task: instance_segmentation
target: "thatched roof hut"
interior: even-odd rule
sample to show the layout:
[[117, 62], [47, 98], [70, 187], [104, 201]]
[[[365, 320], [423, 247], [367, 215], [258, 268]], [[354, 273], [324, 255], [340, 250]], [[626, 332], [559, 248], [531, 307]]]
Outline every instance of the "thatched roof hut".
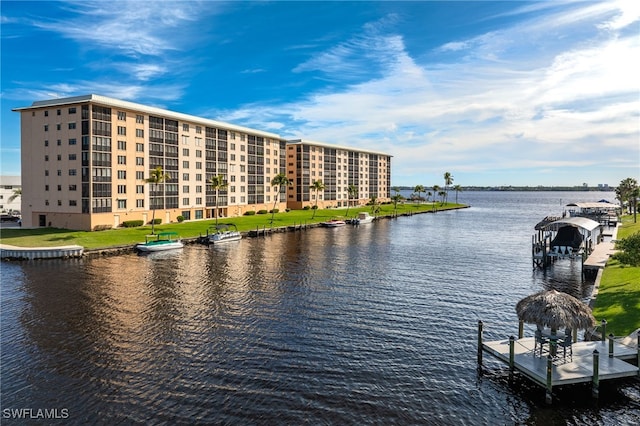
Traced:
[[564, 327], [577, 330], [582, 329], [588, 329], [595, 325], [596, 322], [591, 310], [585, 303], [568, 294], [554, 290], [546, 290], [528, 296], [520, 300], [516, 306], [516, 311], [520, 319], [528, 323], [535, 324], [557, 330]]

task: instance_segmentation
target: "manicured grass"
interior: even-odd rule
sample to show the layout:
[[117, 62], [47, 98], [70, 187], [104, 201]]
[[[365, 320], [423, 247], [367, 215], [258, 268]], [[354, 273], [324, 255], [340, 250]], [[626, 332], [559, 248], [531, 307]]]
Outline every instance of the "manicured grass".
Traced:
[[[147, 225], [136, 228], [121, 228], [102, 231], [71, 231], [63, 229], [49, 228], [26, 229], [16, 228], [0, 229], [0, 243], [22, 247], [51, 247], [67, 245], [79, 245], [87, 249], [94, 249], [133, 245], [144, 240], [145, 235], [151, 234], [151, 225]], [[355, 217], [359, 211], [371, 211], [371, 207], [349, 207], [347, 216], [347, 208], [333, 209], [319, 209], [313, 218], [313, 210], [293, 210], [289, 212], [280, 212], [275, 214], [273, 224], [271, 224], [271, 214], [266, 214], [228, 218], [219, 218], [218, 223], [232, 223], [236, 225], [239, 231], [244, 232], [257, 229], [265, 229], [284, 227], [294, 225], [308, 225], [325, 221], [334, 218], [345, 219]], [[205, 235], [209, 226], [215, 225], [215, 219], [156, 225], [155, 232], [171, 231], [176, 232], [183, 238], [192, 238]], [[376, 216], [385, 216], [415, 212], [433, 211], [434, 207], [431, 203], [419, 204], [407, 203], [403, 204], [399, 203], [395, 211], [393, 204], [385, 204], [380, 206], [380, 211]], [[465, 207], [461, 204], [447, 203], [443, 205], [436, 203], [437, 210], [442, 210]]]
[[[617, 336], [624, 336], [629, 334], [640, 327], [640, 267], [632, 267], [621, 265], [617, 260], [610, 260], [603, 272], [598, 294], [593, 311], [594, 315], [598, 321], [607, 319], [607, 334], [612, 333]], [[640, 231], [640, 223], [633, 223], [633, 216], [625, 216], [619, 229], [617, 238], [621, 239]]]

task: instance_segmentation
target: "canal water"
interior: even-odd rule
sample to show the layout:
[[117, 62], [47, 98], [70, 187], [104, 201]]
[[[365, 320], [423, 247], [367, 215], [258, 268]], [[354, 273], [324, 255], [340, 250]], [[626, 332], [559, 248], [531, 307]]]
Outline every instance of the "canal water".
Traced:
[[613, 198], [613, 193], [523, 192], [462, 192], [457, 198], [471, 208], [383, 220], [359, 227], [319, 228], [244, 240], [221, 247], [187, 246], [181, 252], [147, 256], [127, 255], [81, 260], [1, 263], [1, 382], [2, 424], [18, 424], [13, 410], [47, 410], [65, 424], [193, 424], [340, 425], [385, 424], [415, 425], [504, 424], [639, 424], [640, 384], [636, 379], [602, 385], [600, 400], [593, 402], [588, 384], [556, 389], [553, 406], [545, 406], [543, 389], [518, 376], [510, 378], [506, 366], [486, 355], [482, 372], [476, 367], [477, 320], [484, 320], [487, 339], [502, 339], [518, 332], [515, 305], [522, 297], [545, 288], [562, 288], [579, 296], [588, 294], [591, 283], [581, 281], [579, 262], [566, 260], [545, 271], [532, 269], [531, 240], [535, 225], [546, 215], [560, 215], [566, 203]]

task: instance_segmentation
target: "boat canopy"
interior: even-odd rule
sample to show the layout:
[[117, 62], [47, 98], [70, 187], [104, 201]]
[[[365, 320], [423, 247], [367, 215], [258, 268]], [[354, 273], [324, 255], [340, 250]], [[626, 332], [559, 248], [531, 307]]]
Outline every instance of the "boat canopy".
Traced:
[[577, 207], [581, 209], [608, 210], [615, 210], [620, 208], [620, 205], [611, 203], [606, 201], [599, 201], [597, 202], [584, 202], [570, 203], [565, 206], [568, 207]]
[[598, 222], [588, 218], [582, 217], [569, 217], [567, 218], [562, 218], [545, 225], [544, 229], [550, 231], [558, 231], [561, 227], [566, 226], [574, 226], [585, 230], [590, 232], [594, 230], [599, 228], [600, 224]]
[[552, 247], [557, 246], [568, 246], [574, 249], [578, 249], [582, 243], [583, 237], [578, 227], [571, 225], [567, 225], [559, 228], [557, 233], [555, 237], [550, 244]]

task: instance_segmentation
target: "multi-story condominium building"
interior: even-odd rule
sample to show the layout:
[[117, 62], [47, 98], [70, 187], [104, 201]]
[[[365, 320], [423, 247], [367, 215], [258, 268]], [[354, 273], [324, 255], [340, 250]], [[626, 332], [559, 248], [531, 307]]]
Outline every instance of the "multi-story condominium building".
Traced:
[[[290, 140], [287, 145], [287, 176], [291, 182], [288, 193], [288, 207], [298, 209], [317, 204], [319, 208], [336, 207], [364, 204], [374, 197], [379, 202], [390, 201], [391, 156], [383, 153], [303, 140]], [[316, 192], [312, 187], [315, 181], [321, 181], [324, 189]], [[349, 187], [355, 188], [355, 193], [349, 193]]]
[[[147, 224], [154, 215], [164, 223], [175, 222], [179, 216], [187, 220], [240, 216], [246, 212], [272, 209], [299, 208], [315, 203], [315, 192], [309, 189], [314, 180], [322, 180], [326, 188], [319, 195], [319, 207], [347, 205], [349, 184], [358, 187], [357, 200], [366, 200], [374, 194], [381, 202], [389, 198], [390, 155], [302, 141], [288, 142], [276, 134], [97, 95], [87, 95], [34, 102], [31, 106], [13, 109], [21, 114], [22, 222], [24, 227], [50, 226], [70, 229], [93, 230], [120, 226], [125, 221], [140, 220]], [[169, 177], [162, 183], [152, 184], [145, 181], [158, 166]], [[288, 188], [272, 187], [271, 180], [282, 172], [293, 182]], [[215, 191], [208, 181], [219, 174], [227, 185], [225, 189]], [[291, 155], [301, 159], [293, 162]]]

